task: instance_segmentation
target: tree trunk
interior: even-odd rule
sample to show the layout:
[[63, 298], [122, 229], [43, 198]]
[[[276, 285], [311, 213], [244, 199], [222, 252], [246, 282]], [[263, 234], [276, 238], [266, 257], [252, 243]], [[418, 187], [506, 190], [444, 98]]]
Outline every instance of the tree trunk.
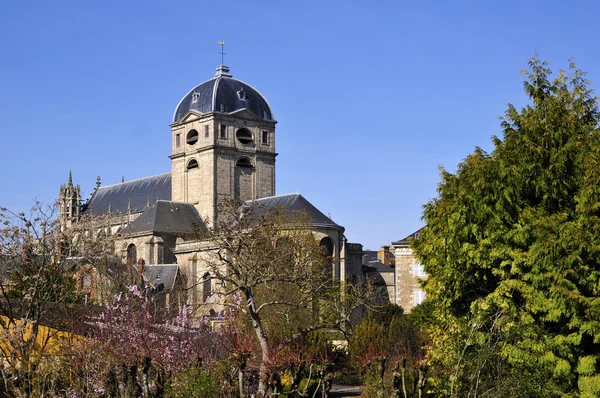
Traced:
[[245, 370], [246, 364], [245, 361], [241, 364], [240, 363], [240, 368], [238, 372], [238, 377], [239, 397], [241, 398], [245, 398], [245, 385], [244, 387]]
[[252, 326], [255, 331], [261, 350], [261, 360], [257, 398], [263, 398], [266, 396], [268, 385], [267, 365], [270, 361], [269, 356], [269, 351], [270, 353], [268, 338], [262, 324], [260, 316], [256, 311], [253, 294], [250, 290], [246, 289], [244, 292], [247, 301], [248, 311], [252, 321]]
[[406, 358], [405, 357], [402, 361], [401, 374], [402, 392], [403, 391], [404, 398], [407, 398], [407, 394], [405, 380], [406, 360]]
[[427, 367], [422, 367], [420, 366], [418, 370], [418, 397], [421, 398], [423, 393], [427, 378], [426, 379], [427, 373]]
[[145, 398], [150, 398], [149, 381], [148, 375], [151, 363], [151, 358], [150, 358], [146, 356], [144, 359], [144, 364], [142, 370], [142, 377], [143, 393]]

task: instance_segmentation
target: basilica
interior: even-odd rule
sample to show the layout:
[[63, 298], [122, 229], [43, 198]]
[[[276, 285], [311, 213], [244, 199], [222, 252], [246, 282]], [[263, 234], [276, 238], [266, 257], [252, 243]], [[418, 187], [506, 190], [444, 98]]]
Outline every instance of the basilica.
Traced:
[[[299, 193], [276, 195], [276, 122], [272, 108], [266, 98], [252, 86], [233, 77], [228, 66], [219, 65], [213, 77], [191, 89], [176, 106], [171, 124], [171, 172], [102, 187], [99, 178], [90, 199], [82, 203], [79, 185], [74, 185], [70, 175], [67, 184], [61, 186], [59, 202], [61, 223], [67, 228], [86, 214], [105, 217], [108, 221], [108, 233], [119, 236], [119, 250], [126, 262], [140, 267], [140, 273], [149, 284], [160, 287], [168, 293], [180, 283], [189, 292], [188, 297], [196, 303], [211, 306], [216, 282], [211, 277], [209, 268], [203, 265], [204, 251], [209, 250], [203, 242], [186, 239], [192, 232], [192, 226], [214, 225], [219, 202], [229, 197], [256, 203], [267, 211], [274, 208], [305, 212], [311, 220], [311, 231], [330, 255], [338, 260], [332, 270], [333, 277], [342, 280], [362, 273], [362, 245], [348, 243], [344, 235], [344, 228], [325, 215]], [[81, 287], [94, 298], [93, 282], [87, 274]]]

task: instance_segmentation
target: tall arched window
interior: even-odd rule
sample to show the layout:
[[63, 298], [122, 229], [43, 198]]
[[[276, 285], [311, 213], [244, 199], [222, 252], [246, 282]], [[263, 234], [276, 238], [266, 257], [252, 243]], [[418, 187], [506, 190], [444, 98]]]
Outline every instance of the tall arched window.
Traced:
[[334, 250], [334, 246], [332, 241], [330, 237], [325, 237], [320, 241], [320, 245], [323, 251], [324, 256], [331, 259], [331, 257], [333, 257]]
[[246, 157], [241, 157], [236, 163], [234, 175], [234, 197], [244, 201], [254, 199], [254, 191], [253, 187], [254, 183], [254, 168], [251, 160]]
[[330, 269], [333, 263], [334, 247], [333, 242], [330, 237], [325, 237], [323, 238], [322, 238], [319, 244], [320, 244], [324, 258], [324, 265]]
[[137, 264], [137, 251], [136, 247], [132, 242], [127, 248], [127, 263], [130, 264]]
[[212, 279], [209, 273], [205, 273], [203, 277], [203, 283], [202, 281], [203, 291], [203, 302], [206, 302], [208, 299], [212, 294], [212, 286], [211, 279]]

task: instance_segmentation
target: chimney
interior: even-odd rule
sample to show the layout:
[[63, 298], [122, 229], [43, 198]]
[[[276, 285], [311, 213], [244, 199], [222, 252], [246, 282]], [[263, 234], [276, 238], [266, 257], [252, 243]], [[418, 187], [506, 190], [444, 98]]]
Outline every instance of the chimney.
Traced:
[[138, 282], [141, 284], [143, 284], [143, 271], [145, 263], [146, 262], [142, 259], [144, 258], [140, 258], [137, 263], [137, 272]]
[[377, 257], [380, 262], [387, 266], [390, 266], [390, 252], [389, 250], [390, 246], [389, 246], [383, 245], [385, 246], [382, 246], [380, 251], [377, 253]]

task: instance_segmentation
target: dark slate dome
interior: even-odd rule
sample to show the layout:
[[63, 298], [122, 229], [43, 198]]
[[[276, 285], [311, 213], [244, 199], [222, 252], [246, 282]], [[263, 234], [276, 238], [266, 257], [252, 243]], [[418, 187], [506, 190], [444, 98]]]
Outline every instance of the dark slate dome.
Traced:
[[217, 73], [212, 79], [198, 85], [185, 95], [176, 107], [173, 118], [173, 123], [180, 121], [191, 109], [201, 113], [217, 112], [226, 113], [230, 113], [242, 109], [248, 109], [260, 118], [267, 120], [274, 120], [271, 108], [266, 99], [255, 89], [246, 83], [232, 77], [227, 66], [221, 64], [217, 69]]

